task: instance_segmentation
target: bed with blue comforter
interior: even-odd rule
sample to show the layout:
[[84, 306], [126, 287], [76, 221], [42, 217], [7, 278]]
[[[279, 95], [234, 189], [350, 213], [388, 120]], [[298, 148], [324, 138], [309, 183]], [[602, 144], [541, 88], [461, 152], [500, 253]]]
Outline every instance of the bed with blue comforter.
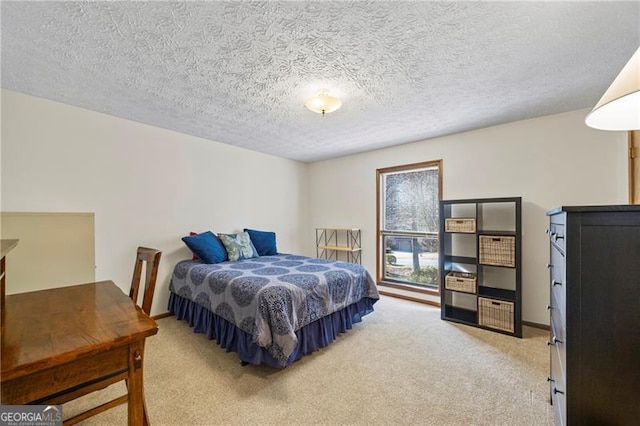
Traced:
[[377, 287], [367, 270], [359, 264], [287, 254], [280, 254], [207, 265], [197, 260], [183, 260], [175, 266], [170, 285], [169, 311], [179, 319], [186, 319], [196, 332], [205, 333], [228, 351], [236, 351], [241, 361], [254, 364], [264, 364], [278, 368], [285, 367], [304, 355], [331, 343], [339, 333], [346, 332], [366, 314], [373, 312], [373, 305], [379, 298]]

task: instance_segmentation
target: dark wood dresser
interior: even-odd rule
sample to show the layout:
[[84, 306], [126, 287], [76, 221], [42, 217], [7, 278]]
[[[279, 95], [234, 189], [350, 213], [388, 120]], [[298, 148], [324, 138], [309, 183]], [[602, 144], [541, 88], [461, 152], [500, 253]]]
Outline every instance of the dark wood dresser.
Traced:
[[640, 423], [640, 205], [622, 205], [618, 206], [583, 206], [561, 207], [548, 212], [550, 223], [547, 232], [550, 237], [550, 338], [549, 343], [551, 364], [549, 381], [551, 402], [554, 407], [556, 425], [631, 425]]

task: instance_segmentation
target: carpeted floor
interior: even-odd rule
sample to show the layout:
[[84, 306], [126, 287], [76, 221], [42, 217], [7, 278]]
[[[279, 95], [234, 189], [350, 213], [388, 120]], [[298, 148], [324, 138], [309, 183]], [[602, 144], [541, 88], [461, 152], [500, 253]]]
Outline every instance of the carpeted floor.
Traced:
[[[525, 327], [524, 339], [520, 339], [440, 320], [440, 309], [389, 297], [384, 297], [375, 306], [376, 311], [330, 345], [281, 370], [257, 366], [242, 367], [235, 353], [227, 353], [203, 335], [193, 333], [186, 323], [171, 317], [159, 320], [160, 332], [146, 341], [145, 383], [147, 406], [153, 425], [273, 424], [284, 425], [334, 424], [367, 425], [553, 425], [551, 407], [548, 403], [549, 388], [546, 382], [549, 360], [546, 331]], [[118, 384], [63, 406], [65, 418], [96, 402], [123, 392], [124, 384]], [[92, 425], [126, 424], [126, 404], [83, 422]]]

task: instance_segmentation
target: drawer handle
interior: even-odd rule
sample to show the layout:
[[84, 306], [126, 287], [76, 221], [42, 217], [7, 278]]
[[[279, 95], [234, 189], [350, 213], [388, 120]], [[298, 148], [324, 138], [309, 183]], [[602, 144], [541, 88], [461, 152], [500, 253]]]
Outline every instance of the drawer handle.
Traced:
[[547, 377], [546, 380], [548, 382], [555, 382], [555, 380], [550, 377]]
[[562, 235], [558, 235], [557, 233], [553, 233], [552, 236], [554, 241], [557, 241], [559, 239], [564, 239], [564, 236]]
[[553, 341], [547, 341], [547, 345], [550, 346], [554, 346], [559, 343], [563, 343], [563, 341], [558, 339], [554, 336], [552, 340]]
[[554, 308], [550, 305], [547, 305], [547, 310], [551, 310]]
[[552, 281], [552, 285], [555, 286], [559, 285], [561, 286], [562, 284], [563, 283], [554, 279]]
[[547, 263], [546, 266], [548, 269], [553, 268], [553, 265], [549, 263]]
[[553, 393], [556, 394], [563, 394], [564, 396], [565, 392], [563, 391], [558, 390], [555, 386], [553, 389]]
[[563, 341], [559, 339], [555, 336], [554, 335], [551, 341], [547, 341], [547, 345], [550, 346], [554, 346], [559, 343], [563, 343]]

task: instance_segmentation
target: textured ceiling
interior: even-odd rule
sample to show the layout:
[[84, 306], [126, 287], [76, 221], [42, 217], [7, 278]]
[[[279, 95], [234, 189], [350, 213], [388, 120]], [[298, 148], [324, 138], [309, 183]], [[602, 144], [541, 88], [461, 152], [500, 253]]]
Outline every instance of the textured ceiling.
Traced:
[[[1, 2], [2, 37], [2, 87], [168, 129], [295, 160], [314, 161], [522, 119], [593, 106], [640, 44], [640, 2], [185, 2]], [[343, 99], [343, 108], [325, 117], [306, 110], [303, 102], [319, 88], [328, 88]]]

